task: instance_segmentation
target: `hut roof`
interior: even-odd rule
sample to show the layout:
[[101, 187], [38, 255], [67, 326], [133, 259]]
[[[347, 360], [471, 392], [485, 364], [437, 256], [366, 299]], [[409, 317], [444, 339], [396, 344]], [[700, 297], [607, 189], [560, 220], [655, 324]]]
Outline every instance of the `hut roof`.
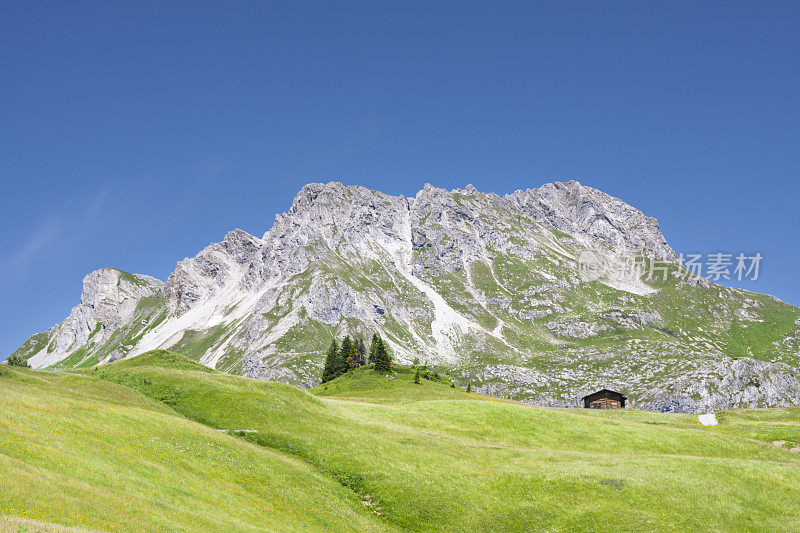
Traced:
[[603, 388], [605, 389], [602, 389], [587, 395], [582, 398], [582, 400], [585, 400], [591, 397], [604, 393], [609, 393], [620, 396], [622, 399], [627, 400], [627, 397], [622, 394], [622, 393], [608, 389]]

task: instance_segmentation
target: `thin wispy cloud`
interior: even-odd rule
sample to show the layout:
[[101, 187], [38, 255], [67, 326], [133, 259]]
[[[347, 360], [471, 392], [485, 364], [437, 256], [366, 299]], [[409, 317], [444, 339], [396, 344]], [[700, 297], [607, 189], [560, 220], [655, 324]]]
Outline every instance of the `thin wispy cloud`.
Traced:
[[109, 186], [104, 186], [94, 195], [92, 200], [85, 213], [84, 220], [89, 223], [100, 211], [104, 204], [108, 195]]
[[16, 268], [21, 269], [28, 265], [36, 256], [54, 242], [59, 233], [62, 226], [60, 218], [52, 215], [48, 220], [40, 224], [25, 244], [12, 255], [11, 260], [11, 264]]
[[48, 248], [65, 240], [73, 241], [82, 237], [90, 231], [93, 224], [100, 213], [108, 195], [108, 186], [102, 188], [92, 196], [82, 209], [76, 210], [72, 217], [67, 217], [57, 212], [52, 213], [39, 223], [27, 241], [10, 256], [9, 266], [18, 273], [24, 272], [31, 263], [41, 258]]

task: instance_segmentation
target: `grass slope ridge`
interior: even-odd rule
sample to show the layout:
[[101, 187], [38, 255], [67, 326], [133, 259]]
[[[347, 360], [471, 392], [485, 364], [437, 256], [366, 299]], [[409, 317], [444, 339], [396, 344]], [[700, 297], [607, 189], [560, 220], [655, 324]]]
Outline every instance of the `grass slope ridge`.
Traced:
[[[721, 413], [722, 426], [703, 429], [693, 416], [625, 410], [613, 412], [536, 408], [508, 401], [495, 401], [435, 382], [414, 383], [410, 371], [385, 376], [365, 369], [342, 377], [314, 390], [314, 394], [288, 386], [218, 373], [169, 353], [159, 352], [85, 371], [103, 381], [81, 377], [58, 377], [15, 371], [14, 379], [69, 380], [111, 390], [122, 399], [139, 404], [141, 395], [119, 392], [132, 389], [154, 401], [147, 408], [175, 424], [175, 413], [221, 431], [213, 431], [178, 417], [181, 427], [231, 446], [231, 453], [249, 452], [253, 458], [271, 451], [308, 469], [329, 494], [342, 495], [331, 503], [350, 510], [349, 515], [317, 528], [332, 530], [380, 525], [390, 529], [454, 531], [591, 531], [604, 528], [617, 531], [800, 530], [799, 476], [800, 457], [762, 441], [778, 436], [797, 442], [800, 438], [800, 409]], [[252, 466], [237, 462], [227, 466], [227, 476], [246, 476], [255, 492], [273, 480], [253, 477]], [[137, 500], [130, 504], [142, 512], [158, 502]], [[192, 517], [177, 514], [173, 518], [183, 525]], [[0, 513], [12, 514], [7, 502], [2, 502]], [[226, 432], [258, 445], [232, 440]], [[256, 522], [249, 509], [240, 513]], [[161, 473], [179, 479], [183, 473]], [[316, 490], [311, 484], [296, 491]], [[70, 524], [95, 524], [73, 519]], [[29, 432], [39, 431], [29, 420]], [[105, 426], [93, 431], [117, 431]], [[186, 529], [199, 529], [190, 521]], [[345, 492], [337, 494], [331, 483]], [[231, 509], [217, 509], [218, 516]]]

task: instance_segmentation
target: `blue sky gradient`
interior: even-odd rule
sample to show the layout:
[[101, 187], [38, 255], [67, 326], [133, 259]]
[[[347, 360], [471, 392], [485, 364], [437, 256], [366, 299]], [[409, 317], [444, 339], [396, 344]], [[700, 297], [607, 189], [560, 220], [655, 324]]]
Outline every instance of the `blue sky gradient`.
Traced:
[[412, 196], [426, 181], [447, 189], [473, 184], [480, 190], [501, 193], [572, 178], [621, 198], [657, 219], [674, 250], [688, 252], [760, 252], [764, 256], [760, 280], [734, 284], [800, 305], [798, 228], [800, 183], [800, 2], [523, 2], [517, 3], [423, 2], [60, 2], [0, 1], [0, 162], [3, 252], [0, 256], [0, 359], [36, 332], [62, 320], [78, 301], [83, 275], [105, 265], [165, 279], [178, 261], [237, 227], [261, 236], [305, 182], [334, 180]]

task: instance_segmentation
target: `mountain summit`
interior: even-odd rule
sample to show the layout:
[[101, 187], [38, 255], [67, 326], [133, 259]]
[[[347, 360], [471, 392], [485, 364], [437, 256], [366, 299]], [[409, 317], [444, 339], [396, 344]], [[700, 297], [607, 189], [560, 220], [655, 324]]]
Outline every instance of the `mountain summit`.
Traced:
[[[428, 184], [413, 197], [391, 196], [359, 186], [313, 183], [302, 187], [290, 207], [261, 238], [236, 229], [192, 258], [181, 260], [166, 282], [113, 269], [101, 269], [85, 277], [81, 301], [63, 322], [31, 337], [15, 352], [35, 367], [75, 368], [109, 362], [159, 348], [169, 348], [223, 371], [306, 386], [318, 384], [325, 350], [334, 335], [380, 333], [400, 362], [422, 361], [445, 368], [480, 391], [547, 405], [572, 405], [587, 392], [605, 387], [625, 391], [635, 406], [654, 410], [699, 411], [731, 407], [781, 406], [800, 403], [800, 310], [771, 297], [717, 285], [686, 272], [661, 232], [657, 221], [618, 199], [571, 180], [501, 196], [477, 191], [473, 186], [448, 191]], [[631, 256], [645, 269], [623, 278], [608, 274], [623, 268]], [[601, 266], [592, 277], [580, 274], [586, 256]]]

